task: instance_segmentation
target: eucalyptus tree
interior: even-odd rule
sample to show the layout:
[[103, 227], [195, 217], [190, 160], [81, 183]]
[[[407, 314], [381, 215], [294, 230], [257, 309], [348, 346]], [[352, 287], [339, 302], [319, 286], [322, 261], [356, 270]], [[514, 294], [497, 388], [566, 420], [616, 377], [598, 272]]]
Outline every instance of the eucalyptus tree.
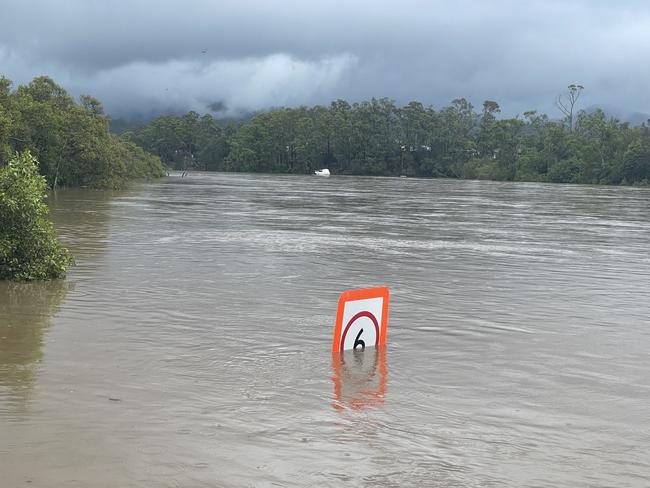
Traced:
[[576, 84], [572, 84], [567, 87], [567, 91], [565, 93], [558, 95], [555, 102], [557, 107], [565, 116], [568, 122], [569, 130], [573, 132], [574, 112], [577, 103], [584, 88], [582, 85]]

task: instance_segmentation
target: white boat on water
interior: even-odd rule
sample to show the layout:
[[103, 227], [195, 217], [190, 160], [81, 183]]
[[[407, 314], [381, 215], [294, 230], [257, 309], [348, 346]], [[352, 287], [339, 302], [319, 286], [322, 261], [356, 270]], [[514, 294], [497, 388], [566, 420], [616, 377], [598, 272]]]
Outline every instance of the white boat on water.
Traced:
[[330, 172], [329, 169], [325, 168], [324, 169], [318, 170], [315, 171], [315, 175], [320, 176], [330, 176]]

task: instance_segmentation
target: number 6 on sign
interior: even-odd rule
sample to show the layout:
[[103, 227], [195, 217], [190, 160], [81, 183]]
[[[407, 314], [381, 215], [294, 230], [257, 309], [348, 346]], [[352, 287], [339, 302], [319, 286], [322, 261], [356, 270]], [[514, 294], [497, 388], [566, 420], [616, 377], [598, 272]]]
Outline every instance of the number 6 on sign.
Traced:
[[363, 350], [367, 347], [373, 346], [377, 347], [385, 345], [388, 316], [389, 292], [387, 287], [372, 288], [346, 291], [342, 293], [339, 299], [332, 348], [332, 352], [338, 352], [350, 349]]

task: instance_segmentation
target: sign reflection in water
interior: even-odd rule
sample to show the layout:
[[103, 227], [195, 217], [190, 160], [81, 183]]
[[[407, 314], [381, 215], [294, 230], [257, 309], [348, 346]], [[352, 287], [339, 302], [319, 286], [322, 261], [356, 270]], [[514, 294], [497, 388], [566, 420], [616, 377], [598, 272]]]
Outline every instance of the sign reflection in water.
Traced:
[[359, 350], [349, 350], [332, 353], [332, 364], [333, 374], [332, 379], [334, 387], [334, 401], [332, 405], [335, 410], [342, 410], [349, 408], [355, 410], [361, 410], [383, 405], [387, 390], [387, 383], [388, 371], [385, 347], [367, 348], [363, 351]]

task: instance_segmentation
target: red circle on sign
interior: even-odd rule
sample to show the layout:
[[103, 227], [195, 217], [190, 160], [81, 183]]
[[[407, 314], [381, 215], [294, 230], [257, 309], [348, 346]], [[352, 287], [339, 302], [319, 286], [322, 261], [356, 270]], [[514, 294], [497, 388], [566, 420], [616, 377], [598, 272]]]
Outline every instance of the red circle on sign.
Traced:
[[379, 340], [379, 325], [377, 320], [375, 316], [371, 312], [367, 311], [362, 311], [353, 316], [347, 324], [343, 332], [340, 344], [340, 351], [344, 351], [344, 346], [346, 335], [349, 329], [354, 322], [360, 318], [365, 317], [369, 318], [373, 323], [376, 332], [375, 347], [377, 347]]

